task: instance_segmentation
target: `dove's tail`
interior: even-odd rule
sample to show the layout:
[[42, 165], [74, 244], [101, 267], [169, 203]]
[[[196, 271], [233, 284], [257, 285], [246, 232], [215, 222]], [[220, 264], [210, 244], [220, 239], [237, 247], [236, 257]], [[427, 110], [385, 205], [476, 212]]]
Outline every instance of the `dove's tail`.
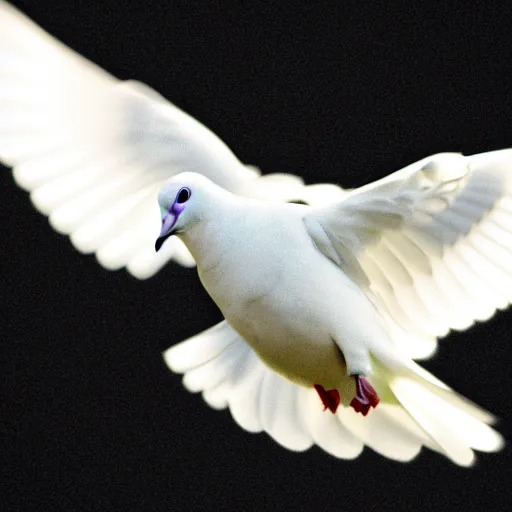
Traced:
[[[376, 386], [382, 401], [366, 416], [357, 413], [347, 404], [342, 404], [334, 414], [324, 411], [316, 389], [298, 385], [286, 379], [265, 365], [252, 349], [227, 322], [223, 322], [172, 347], [165, 352], [164, 357], [169, 368], [175, 372], [184, 374], [183, 383], [190, 392], [202, 392], [204, 400], [215, 409], [228, 408], [237, 424], [248, 432], [265, 431], [279, 444], [293, 451], [303, 451], [315, 444], [333, 456], [343, 459], [353, 459], [361, 453], [364, 445], [389, 458], [400, 461], [408, 461], [415, 457], [424, 445], [447, 456], [456, 464], [470, 466], [474, 459], [473, 449], [490, 452], [503, 447], [503, 438], [488, 425], [495, 420], [490, 414], [457, 395], [434, 377], [413, 363], [393, 366], [388, 358], [386, 367], [381, 360], [373, 359], [372, 383]], [[341, 398], [349, 398], [354, 389], [340, 388]], [[336, 403], [338, 398], [335, 393], [327, 392]]]
[[391, 401], [395, 398], [431, 441], [431, 448], [444, 454], [456, 463], [463, 466], [471, 466], [475, 458], [473, 449], [485, 452], [492, 452], [500, 450], [504, 444], [502, 436], [488, 425], [495, 423], [495, 417], [483, 409], [458, 394], [428, 372], [412, 361], [408, 364], [406, 369], [398, 372], [389, 369], [377, 361], [374, 361], [374, 369], [381, 380], [385, 381], [392, 394]]

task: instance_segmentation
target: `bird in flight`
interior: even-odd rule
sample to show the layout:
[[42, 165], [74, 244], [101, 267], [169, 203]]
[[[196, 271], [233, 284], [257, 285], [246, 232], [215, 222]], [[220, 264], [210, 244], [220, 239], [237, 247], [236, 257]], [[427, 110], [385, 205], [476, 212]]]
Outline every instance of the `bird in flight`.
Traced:
[[300, 452], [315, 444], [338, 458], [355, 458], [366, 445], [385, 456], [402, 461], [413, 459], [424, 445], [465, 466], [473, 464], [474, 450], [491, 452], [501, 449], [504, 439], [491, 427], [495, 417], [459, 395], [413, 361], [433, 355], [439, 338], [454, 330], [463, 330], [507, 307], [512, 297], [512, 177], [512, 149], [467, 156], [449, 152], [428, 157], [365, 187], [349, 191], [331, 184], [305, 185], [299, 177], [282, 174], [262, 176], [257, 169], [242, 164], [223, 142], [208, 129], [142, 83], [120, 81], [55, 40], [9, 4], [0, 0], [0, 161], [13, 168], [14, 178], [57, 231], [69, 235], [77, 250], [94, 254], [106, 269], [125, 268], [140, 280], [152, 276], [171, 259], [189, 267], [197, 263], [199, 278], [224, 315], [225, 321], [167, 350], [164, 357], [171, 370], [183, 373], [186, 388], [199, 392], [213, 408], [229, 408], [235, 421], [248, 432], [265, 431], [284, 447]]

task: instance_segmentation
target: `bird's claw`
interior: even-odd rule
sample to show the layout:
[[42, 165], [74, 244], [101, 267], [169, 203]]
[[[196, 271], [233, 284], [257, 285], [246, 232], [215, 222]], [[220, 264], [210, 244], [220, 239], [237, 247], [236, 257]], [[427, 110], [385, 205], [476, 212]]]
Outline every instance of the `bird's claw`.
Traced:
[[315, 384], [314, 387], [318, 394], [324, 406], [324, 410], [329, 409], [333, 414], [336, 413], [338, 407], [340, 403], [340, 396], [339, 391], [335, 389], [325, 390], [321, 385]]
[[380, 401], [376, 391], [366, 379], [358, 375], [355, 375], [356, 389], [356, 394], [350, 403], [350, 406], [356, 411], [366, 416], [368, 413], [371, 407], [376, 408]]

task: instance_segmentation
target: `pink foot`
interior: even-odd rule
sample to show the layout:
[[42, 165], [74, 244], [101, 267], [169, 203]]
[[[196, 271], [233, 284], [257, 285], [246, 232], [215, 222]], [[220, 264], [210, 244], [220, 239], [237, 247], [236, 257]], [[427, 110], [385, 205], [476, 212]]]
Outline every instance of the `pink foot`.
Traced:
[[314, 387], [318, 394], [324, 406], [324, 410], [329, 409], [333, 414], [336, 413], [338, 407], [340, 403], [340, 395], [337, 389], [326, 390], [320, 385], [315, 384]]
[[365, 378], [355, 375], [356, 389], [356, 395], [351, 401], [350, 405], [356, 412], [360, 412], [365, 416], [367, 415], [371, 407], [375, 408], [379, 404], [380, 400], [375, 390]]

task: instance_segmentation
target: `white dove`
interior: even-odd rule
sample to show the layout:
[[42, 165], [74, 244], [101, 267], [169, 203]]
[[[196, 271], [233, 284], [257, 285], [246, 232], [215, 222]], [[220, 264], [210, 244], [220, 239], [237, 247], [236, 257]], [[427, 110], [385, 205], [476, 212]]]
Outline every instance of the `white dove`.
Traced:
[[[503, 438], [489, 426], [494, 417], [457, 394], [412, 360], [433, 354], [438, 338], [453, 329], [463, 330], [507, 307], [512, 299], [512, 148], [468, 157], [450, 153], [436, 155], [409, 166], [381, 180], [346, 194], [344, 198], [324, 207], [271, 203], [237, 197], [196, 173], [183, 173], [171, 179], [158, 193], [163, 225], [156, 249], [172, 234], [183, 240], [196, 261], [200, 280], [225, 317], [223, 322], [165, 352], [165, 360], [173, 371], [184, 373], [184, 385], [191, 391], [202, 391], [205, 401], [216, 409], [228, 407], [239, 425], [250, 432], [264, 431], [290, 450], [305, 450], [315, 443], [339, 458], [356, 458], [365, 443], [390, 459], [411, 460], [423, 445], [443, 453], [460, 466], [472, 465], [475, 450], [494, 452], [503, 446]], [[334, 414], [323, 413], [321, 403]]]
[[[187, 266], [195, 263], [177, 236], [166, 241], [157, 255], [153, 250], [154, 236], [158, 233], [157, 192], [168, 178], [184, 171], [200, 172], [226, 189], [238, 194], [281, 201], [298, 201], [324, 207], [328, 222], [313, 222], [314, 212], [305, 216], [316, 247], [345, 272], [335, 271], [336, 279], [344, 279], [343, 294], [351, 294], [362, 309], [373, 303], [374, 330], [385, 332], [383, 352], [391, 346], [401, 355], [400, 371], [388, 361], [379, 361], [373, 346], [371, 361], [355, 342], [357, 335], [338, 340], [359, 385], [353, 405], [365, 413], [380, 398], [381, 403], [364, 418], [346, 406], [352, 399], [354, 385], [333, 342], [328, 350], [342, 369], [330, 360], [331, 377], [314, 382], [323, 403], [337, 415], [321, 414], [317, 393], [303, 383], [312, 384], [291, 366], [286, 349], [277, 360], [261, 351], [265, 364], [226, 321], [167, 352], [167, 360], [176, 371], [186, 371], [185, 383], [191, 390], [204, 390], [204, 397], [212, 407], [230, 407], [235, 419], [248, 431], [264, 430], [290, 449], [303, 450], [315, 443], [344, 459], [357, 456], [365, 443], [387, 456], [403, 460], [413, 457], [423, 444], [447, 454], [459, 464], [471, 464], [472, 449], [496, 451], [502, 443], [501, 437], [483, 423], [491, 423], [492, 416], [460, 398], [407, 359], [427, 356], [435, 349], [436, 339], [451, 328], [462, 329], [491, 316], [496, 308], [504, 308], [509, 301], [508, 257], [511, 243], [503, 235], [503, 187], [487, 190], [481, 176], [458, 203], [461, 209], [442, 211], [444, 195], [427, 200], [430, 183], [427, 171], [417, 174], [428, 186], [421, 201], [413, 177], [380, 181], [387, 198], [359, 205], [360, 190], [339, 201], [347, 193], [335, 185], [304, 186], [300, 178], [288, 175], [259, 176], [259, 171], [243, 165], [213, 133], [142, 83], [120, 81], [55, 40], [9, 4], [0, 0], [0, 161], [14, 168], [15, 182], [31, 192], [32, 201], [57, 231], [70, 235], [73, 245], [83, 252], [94, 252], [104, 268], [125, 268], [140, 279], [154, 275], [171, 258]], [[417, 224], [402, 211], [392, 213], [383, 206], [401, 206], [413, 211]], [[267, 283], [262, 267], [253, 286]], [[188, 201], [179, 217], [181, 223], [191, 211]], [[413, 174], [423, 166], [421, 162], [401, 173]], [[292, 205], [283, 211], [304, 212], [311, 210]], [[317, 377], [313, 352], [309, 377]], [[470, 202], [472, 215], [467, 220], [463, 206]], [[470, 157], [483, 165], [490, 156]], [[324, 294], [326, 310], [336, 304]], [[318, 272], [312, 268], [310, 277], [318, 284]], [[184, 204], [176, 202], [172, 211], [179, 212]], [[426, 217], [419, 217], [424, 204], [428, 205]], [[359, 319], [355, 333], [367, 322]], [[401, 188], [404, 179], [412, 194]], [[333, 220], [335, 209], [344, 212]], [[307, 275], [300, 275], [305, 289]], [[287, 257], [281, 252], [276, 264]], [[407, 414], [394, 397], [407, 407]], [[379, 205], [386, 211], [381, 219]], [[266, 342], [267, 351], [276, 347]]]
[[31, 192], [31, 199], [38, 210], [49, 216], [50, 223], [57, 231], [69, 235], [75, 247], [85, 253], [94, 252], [100, 264], [109, 269], [126, 268], [133, 276], [142, 279], [152, 276], [171, 259], [189, 267], [195, 263], [179, 239], [170, 240], [157, 255], [152, 248], [159, 229], [156, 195], [167, 178], [184, 171], [200, 172], [228, 190], [244, 195], [274, 200], [316, 202], [343, 195], [342, 189], [333, 185], [315, 185], [306, 188], [300, 178], [284, 174], [261, 176], [256, 168], [243, 165], [223, 142], [203, 125], [170, 103], [148, 86], [134, 81], [121, 82], [54, 39], [8, 3], [0, 0], [0, 162], [13, 167], [16, 183]]

